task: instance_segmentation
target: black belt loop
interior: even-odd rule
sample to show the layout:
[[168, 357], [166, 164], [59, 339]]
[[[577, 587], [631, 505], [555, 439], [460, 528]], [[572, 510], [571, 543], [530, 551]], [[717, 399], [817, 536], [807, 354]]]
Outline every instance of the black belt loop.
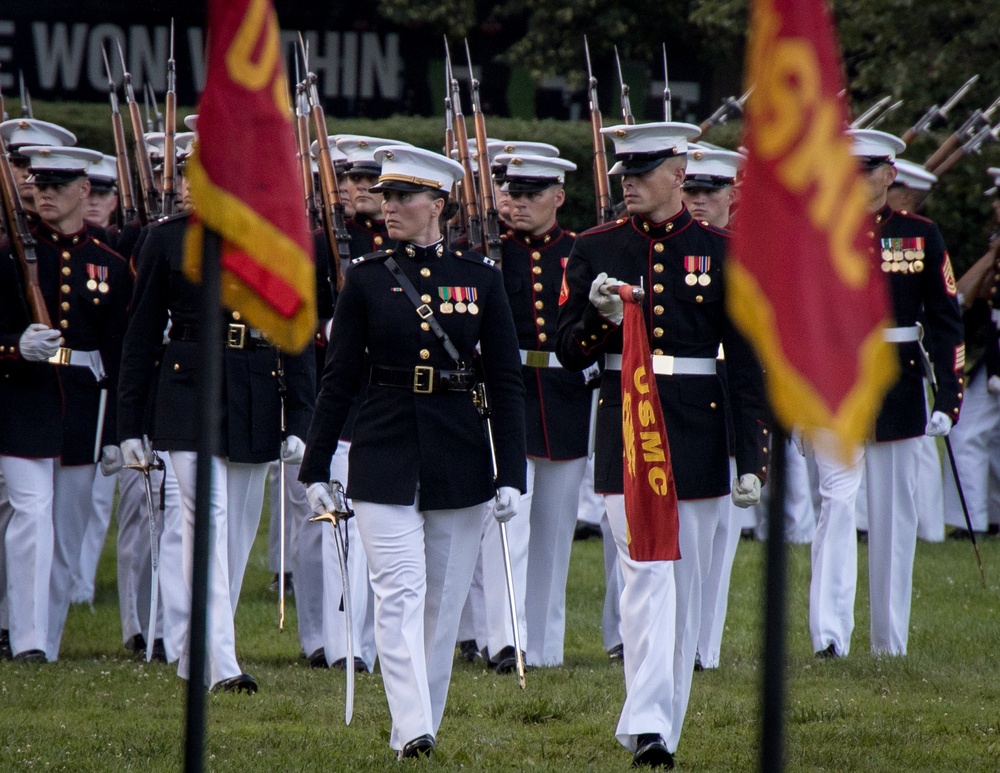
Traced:
[[431, 330], [442, 344], [448, 354], [455, 362], [459, 371], [464, 370], [465, 366], [456, 348], [447, 334], [437, 321], [430, 306], [424, 303], [419, 294], [393, 258], [389, 256], [384, 262], [386, 267], [392, 274], [417, 311], [418, 316], [430, 326]]

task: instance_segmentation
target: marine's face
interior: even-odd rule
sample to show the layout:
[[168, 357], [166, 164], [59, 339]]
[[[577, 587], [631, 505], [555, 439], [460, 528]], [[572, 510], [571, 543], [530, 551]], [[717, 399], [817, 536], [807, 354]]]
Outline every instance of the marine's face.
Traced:
[[61, 223], [77, 214], [82, 215], [83, 204], [90, 192], [90, 183], [85, 177], [61, 183], [35, 183], [35, 201], [37, 211], [42, 220], [60, 230]]
[[376, 184], [378, 179], [377, 175], [369, 174], [347, 173], [346, 178], [348, 195], [356, 214], [371, 217], [381, 217], [382, 193], [370, 193], [370, 188]]
[[565, 193], [561, 186], [551, 186], [540, 191], [522, 193], [518, 192], [508, 194], [510, 198], [510, 222], [516, 230], [521, 231], [534, 235], [541, 235], [550, 230], [555, 224], [557, 210], [565, 200]]
[[102, 227], [107, 227], [117, 206], [117, 194], [112, 190], [92, 190], [84, 203], [83, 218]]
[[682, 197], [692, 216], [696, 219], [706, 221], [717, 227], [724, 228], [728, 225], [730, 209], [734, 198], [733, 188], [730, 184], [722, 188], [710, 188], [698, 187], [682, 189]]
[[433, 230], [444, 205], [444, 200], [433, 196], [429, 191], [406, 192], [387, 189], [382, 196], [383, 200], [381, 208], [389, 237], [399, 241], [421, 241], [429, 230]]

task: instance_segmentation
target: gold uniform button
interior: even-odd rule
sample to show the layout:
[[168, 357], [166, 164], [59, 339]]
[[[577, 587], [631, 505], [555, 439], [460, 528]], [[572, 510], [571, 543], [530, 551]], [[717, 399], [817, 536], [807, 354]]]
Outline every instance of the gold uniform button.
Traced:
[[63, 311], [67, 311], [71, 308], [69, 303], [65, 301], [61, 303], [61, 308]]
[[430, 326], [429, 323], [425, 322], [421, 322], [420, 326], [422, 331], [426, 331], [425, 332], [430, 330]]
[[655, 315], [663, 315], [665, 310], [663, 305], [656, 305], [653, 310]]
[[539, 327], [543, 327], [545, 324], [545, 319], [541, 317], [537, 317], [536, 319], [536, 323]]
[[663, 354], [663, 350], [661, 349], [654, 349], [652, 353], [655, 355], [661, 355]]
[[234, 311], [233, 313], [232, 311], [232, 316], [233, 320], [238, 321], [242, 318], [240, 312]]
[[654, 273], [662, 273], [664, 270], [664, 265], [661, 263], [658, 263], [654, 264], [653, 269]]
[[430, 358], [430, 353], [428, 349], [423, 349], [419, 351], [419, 356], [422, 360], [426, 360]]
[[533, 251], [531, 254], [532, 259], [537, 261], [541, 259], [541, 253], [538, 251]]
[[431, 272], [429, 268], [425, 267], [422, 267], [420, 271], [420, 275], [425, 278], [430, 276]]
[[762, 466], [762, 472], [765, 472], [766, 474], [767, 468], [766, 466]]
[[664, 285], [662, 284], [656, 283], [658, 284], [654, 284], [653, 289], [655, 293], [663, 293], [664, 289]]
[[664, 251], [664, 247], [662, 243], [656, 243], [653, 247], [654, 250], [659, 253]]
[[697, 303], [699, 303], [703, 302], [704, 299], [702, 295], [698, 295], [695, 299]]
[[100, 303], [100, 298], [98, 297], [94, 297], [92, 300], [93, 304], [95, 305], [99, 305]]
[[375, 236], [373, 241], [375, 246], [380, 246], [383, 242], [383, 238], [380, 236]]
[[596, 341], [597, 339], [597, 338], [596, 334], [591, 334], [590, 338], [592, 339], [590, 340]]
[[61, 292], [65, 294], [70, 292], [71, 290], [70, 286], [67, 284], [62, 284], [60, 290], [61, 288]]
[[543, 343], [547, 340], [547, 336], [548, 335], [543, 332], [538, 334], [538, 338], [539, 342]]
[[71, 268], [68, 266], [64, 266], [62, 269], [62, 274], [65, 276], [69, 276], [71, 273]]
[[66, 329], [70, 326], [68, 320], [62, 319], [64, 320], [60, 320], [60, 327], [64, 329]]
[[429, 294], [425, 294], [421, 296], [421, 301], [426, 304], [430, 303], [432, 300], [431, 296]]
[[540, 310], [543, 309], [544, 305], [543, 301], [539, 300], [535, 302], [535, 308]]
[[175, 363], [173, 366], [173, 370], [176, 372], [180, 370], [180, 366], [179, 363]]
[[60, 254], [62, 258], [67, 260], [71, 258], [71, 253], [68, 251], [64, 251]]
[[542, 283], [538, 282], [533, 285], [534, 292], [540, 292], [544, 289]]
[[533, 266], [532, 271], [535, 275], [539, 275], [543, 272], [541, 267], [536, 265], [537, 266]]
[[657, 327], [653, 329], [653, 336], [656, 338], [662, 338], [664, 334], [663, 328]]
[[713, 401], [713, 402], [710, 403], [710, 407], [711, 409], [715, 409], [717, 407], [717, 403]]

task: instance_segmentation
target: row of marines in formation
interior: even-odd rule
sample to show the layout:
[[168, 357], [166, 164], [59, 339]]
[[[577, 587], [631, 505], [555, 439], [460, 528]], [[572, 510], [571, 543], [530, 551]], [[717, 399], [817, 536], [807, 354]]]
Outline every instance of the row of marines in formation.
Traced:
[[[732, 508], [757, 505], [769, 468], [770, 434], [760, 366], [726, 315], [724, 265], [742, 155], [689, 142], [699, 127], [667, 122], [610, 127], [625, 206], [619, 218], [576, 236], [558, 225], [565, 175], [576, 168], [547, 143], [491, 141], [488, 149], [502, 222], [502, 271], [476, 250], [444, 239], [462, 166], [443, 156], [386, 138], [328, 137], [350, 213], [351, 260], [341, 292], [331, 283], [325, 234], [315, 235], [319, 325], [313, 348], [297, 356], [281, 355], [235, 311], [224, 310], [222, 430], [213, 470], [207, 682], [215, 690], [256, 692], [258, 685], [236, 658], [234, 615], [270, 472], [279, 457], [289, 471], [285, 492], [300, 641], [310, 664], [370, 671], [379, 659], [392, 719], [390, 745], [402, 758], [430, 753], [443, 713], [456, 643], [502, 672], [515, 668], [514, 630], [508, 610], [498, 522], [506, 522], [525, 662], [538, 667], [562, 663], [567, 572], [581, 489], [603, 495], [611, 602], [620, 621], [605, 638], [606, 649], [623, 653], [626, 695], [616, 735], [638, 764], [672, 767], [696, 666], [716, 667], [739, 525]], [[14, 259], [0, 260], [0, 466], [4, 487], [0, 626], [9, 654], [22, 661], [56, 661], [69, 604], [89, 592], [118, 477], [119, 581], [123, 640], [136, 651], [148, 643], [186, 679], [193, 529], [200, 288], [184, 279], [181, 263], [190, 205], [183, 173], [178, 185], [185, 211], [144, 228], [115, 226], [114, 161], [74, 146], [71, 132], [40, 120], [22, 119], [0, 124], [38, 245], [39, 281], [54, 327], [32, 324], [23, 300], [23, 277]], [[885, 400], [873, 440], [850, 466], [813, 448], [823, 494], [814, 543], [809, 622], [816, 654], [844, 657], [849, 648], [856, 578], [855, 499], [867, 468], [873, 652], [905, 655], [916, 522], [917, 447], [924, 435], [946, 435], [958, 418], [964, 387], [964, 347], [957, 286], [938, 228], [887, 198], [928, 189], [927, 175], [898, 159], [904, 143], [884, 132], [857, 130], [852, 139], [868, 185], [880, 264], [891, 287], [902, 379]], [[620, 380], [622, 301], [611, 290], [622, 281], [647, 288], [643, 305], [680, 501], [680, 561], [638, 562], [630, 559], [623, 487]], [[353, 630], [345, 632], [341, 584], [331, 532], [305, 520], [333, 509], [333, 480], [345, 482], [356, 516], [346, 522]], [[156, 532], [161, 603], [152, 629], [148, 621], [152, 558], [139, 467], [150, 468], [158, 452], [166, 470], [151, 470], [162, 502]], [[938, 386], [928, 417], [917, 322], [922, 323]], [[471, 394], [480, 380], [491, 390], [493, 449]], [[272, 479], [272, 523], [282, 491]], [[345, 663], [349, 635], [356, 663]], [[181, 168], [191, 146], [179, 142]]]

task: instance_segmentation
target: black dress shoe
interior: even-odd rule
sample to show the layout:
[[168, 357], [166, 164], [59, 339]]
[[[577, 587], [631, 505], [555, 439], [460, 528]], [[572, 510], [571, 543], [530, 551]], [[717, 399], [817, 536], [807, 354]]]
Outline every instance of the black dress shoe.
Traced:
[[326, 658], [324, 648], [320, 647], [313, 652], [307, 659], [310, 667], [324, 669], [329, 668]]
[[435, 748], [435, 740], [433, 736], [429, 734], [425, 734], [407, 742], [399, 753], [399, 759], [409, 759], [421, 757], [429, 757]]
[[124, 647], [132, 654], [138, 656], [138, 655], [145, 656], [147, 644], [144, 637], [140, 632], [131, 637], [125, 642]]
[[[293, 574], [287, 571], [284, 576], [285, 596], [293, 595]], [[275, 572], [272, 582], [268, 585], [268, 590], [273, 593], [277, 593], [280, 586], [280, 574]]]
[[583, 522], [578, 522], [575, 528], [574, 535], [574, 541], [584, 541], [597, 538], [603, 538], [603, 534], [600, 525]]
[[8, 660], [12, 658], [12, 653], [9, 636], [9, 629], [0, 629], [0, 659]]
[[244, 673], [218, 682], [212, 686], [211, 693], [226, 692], [235, 693], [246, 692], [251, 695], [258, 691], [258, 684], [252, 676]]
[[838, 659], [844, 657], [839, 653], [838, 653], [834, 644], [830, 643], [825, 649], [816, 652], [815, 657], [819, 659]]
[[620, 643], [615, 645], [607, 651], [607, 655], [610, 661], [615, 662], [623, 662], [624, 658], [623, 651], [623, 644]]
[[39, 649], [30, 649], [21, 652], [13, 656], [13, 660], [16, 662], [27, 663], [48, 663], [45, 652]]
[[517, 659], [516, 652], [513, 646], [507, 645], [497, 654], [496, 658], [490, 661], [490, 666], [497, 674], [506, 674], [516, 671], [517, 665]]
[[[368, 668], [363, 659], [355, 655], [354, 660], [354, 667], [355, 673], [369, 673]], [[345, 671], [347, 663], [346, 658], [341, 658], [335, 661], [334, 661], [331, 667], [338, 670]]]
[[166, 664], [168, 662], [165, 650], [164, 642], [162, 638], [156, 638], [154, 641], [153, 646], [151, 662], [158, 662]]
[[482, 660], [482, 656], [478, 648], [475, 639], [458, 641], [459, 656], [462, 660], [470, 663]]
[[637, 748], [633, 758], [633, 767], [645, 766], [670, 770], [674, 769], [674, 761], [673, 756], [667, 749], [661, 736], [657, 734], [640, 734], [637, 739]]
[[696, 653], [696, 658], [694, 664], [694, 672], [700, 672], [705, 670], [700, 659], [700, 655]]
[[857, 539], [858, 543], [867, 544], [868, 540], [868, 531], [859, 529], [857, 531]]

